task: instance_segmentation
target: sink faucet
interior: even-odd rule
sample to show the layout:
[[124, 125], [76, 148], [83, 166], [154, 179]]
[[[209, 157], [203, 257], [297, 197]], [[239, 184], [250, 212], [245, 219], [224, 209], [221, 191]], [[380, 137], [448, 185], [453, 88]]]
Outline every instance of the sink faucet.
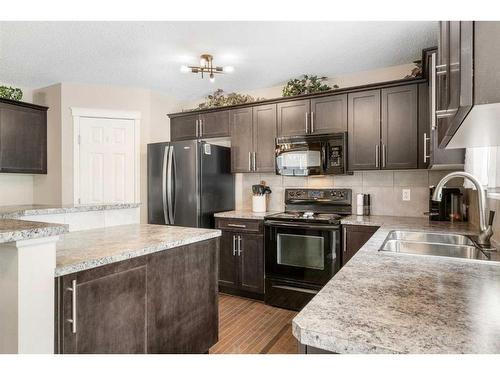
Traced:
[[474, 185], [478, 193], [479, 220], [480, 232], [477, 241], [479, 245], [488, 247], [491, 246], [490, 239], [493, 234], [492, 226], [495, 213], [494, 211], [490, 211], [488, 221], [488, 225], [485, 211], [486, 201], [485, 191], [478, 179], [471, 174], [466, 172], [456, 171], [448, 174], [441, 179], [435, 188], [432, 198], [435, 201], [441, 201], [442, 197], [442, 189], [449, 180], [459, 177], [465, 178], [471, 181]]

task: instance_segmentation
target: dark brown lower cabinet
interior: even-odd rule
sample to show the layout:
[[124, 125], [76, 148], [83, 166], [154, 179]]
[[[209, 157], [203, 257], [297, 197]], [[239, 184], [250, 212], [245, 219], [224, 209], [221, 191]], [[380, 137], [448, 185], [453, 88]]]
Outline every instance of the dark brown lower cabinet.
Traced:
[[216, 227], [222, 230], [222, 237], [220, 249], [219, 266], [219, 289], [221, 292], [253, 298], [262, 299], [264, 292], [264, 242], [262, 222], [257, 220], [225, 219], [216, 219]]
[[343, 267], [357, 252], [372, 236], [376, 232], [379, 227], [374, 226], [356, 225], [343, 225], [343, 240], [342, 263]]
[[56, 317], [55, 352], [64, 354], [97, 353], [204, 353], [218, 341], [218, 307], [217, 280], [219, 239], [215, 239], [192, 244], [63, 276], [56, 279]]

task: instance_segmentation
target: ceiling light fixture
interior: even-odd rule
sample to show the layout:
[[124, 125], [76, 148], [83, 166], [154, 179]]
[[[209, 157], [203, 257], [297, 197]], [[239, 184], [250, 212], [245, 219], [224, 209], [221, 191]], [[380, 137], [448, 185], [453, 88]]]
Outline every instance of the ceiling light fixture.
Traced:
[[186, 72], [191, 72], [196, 74], [201, 73], [201, 76], [203, 79], [205, 74], [209, 76], [210, 82], [215, 82], [215, 74], [230, 73], [234, 71], [234, 68], [231, 66], [221, 67], [213, 65], [213, 56], [209, 54], [202, 54], [200, 57], [200, 66], [181, 66], [181, 72], [188, 73]]

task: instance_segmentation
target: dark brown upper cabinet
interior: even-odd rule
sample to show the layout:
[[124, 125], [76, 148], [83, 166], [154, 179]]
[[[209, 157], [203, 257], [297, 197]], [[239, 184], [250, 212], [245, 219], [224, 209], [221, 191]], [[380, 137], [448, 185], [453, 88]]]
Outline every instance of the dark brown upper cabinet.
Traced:
[[10, 173], [47, 174], [47, 107], [40, 106], [19, 102], [4, 99], [0, 99], [0, 172]]
[[252, 160], [253, 152], [253, 107], [247, 107], [231, 110], [230, 113], [231, 145], [231, 169], [233, 173], [244, 172], [252, 172], [253, 158]]
[[170, 120], [171, 136], [171, 140], [174, 141], [209, 138], [222, 137], [229, 137], [230, 133], [229, 118], [229, 111], [217, 111], [200, 114], [175, 117]]
[[418, 167], [418, 102], [418, 94], [417, 85], [409, 85], [389, 88], [381, 90], [382, 103], [381, 140], [381, 168], [390, 170], [399, 169], [410, 169]]
[[347, 94], [342, 95], [337, 95], [312, 99], [311, 98], [310, 121], [310, 134], [321, 134], [341, 132], [347, 132]]
[[312, 134], [323, 134], [347, 131], [347, 94], [343, 94], [317, 98], [291, 101], [278, 104], [278, 136], [292, 136]]
[[294, 136], [308, 134], [309, 130], [309, 125], [310, 99], [305, 99], [303, 100], [296, 100], [287, 102], [279, 103], [277, 107], [278, 117], [278, 136]]
[[275, 149], [276, 127], [276, 104], [271, 104], [232, 110], [230, 114], [232, 172], [275, 172]]
[[275, 141], [277, 130], [277, 120], [276, 105], [274, 104], [253, 107], [253, 128], [254, 172], [275, 172]]
[[349, 94], [348, 97], [348, 163], [350, 171], [361, 170], [380, 169], [380, 137], [381, 133], [380, 124], [380, 90], [371, 90]]

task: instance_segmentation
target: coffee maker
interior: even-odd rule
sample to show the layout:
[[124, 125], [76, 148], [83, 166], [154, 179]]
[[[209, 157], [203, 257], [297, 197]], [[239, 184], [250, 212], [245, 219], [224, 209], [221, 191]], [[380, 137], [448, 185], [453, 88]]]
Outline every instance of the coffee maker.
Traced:
[[[429, 203], [429, 219], [433, 221], [467, 221], [464, 205], [464, 197], [463, 188], [458, 188], [442, 188], [442, 198], [440, 202], [434, 201], [430, 198]], [[435, 187], [431, 185], [430, 190], [430, 196], [432, 197]]]

